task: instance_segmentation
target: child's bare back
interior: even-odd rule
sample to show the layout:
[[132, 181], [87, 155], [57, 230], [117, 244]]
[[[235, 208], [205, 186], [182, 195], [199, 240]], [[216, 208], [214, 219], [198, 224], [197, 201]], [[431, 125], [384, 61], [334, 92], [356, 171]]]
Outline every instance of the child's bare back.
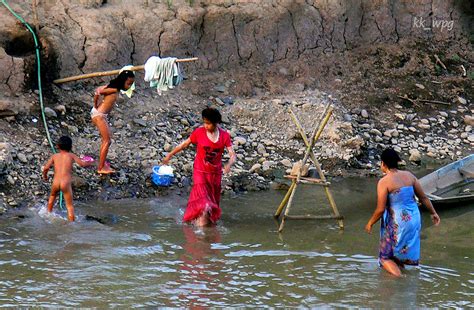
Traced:
[[48, 179], [48, 171], [53, 165], [54, 169], [54, 175], [51, 190], [51, 192], [48, 203], [48, 211], [51, 212], [52, 210], [57, 196], [60, 191], [63, 193], [66, 204], [66, 207], [68, 211], [68, 217], [69, 221], [74, 221], [75, 217], [74, 215], [73, 200], [71, 181], [72, 181], [72, 168], [74, 162], [83, 167], [93, 164], [81, 160], [78, 156], [70, 152], [73, 143], [69, 137], [61, 137], [57, 145], [60, 152], [51, 156], [51, 157], [45, 165], [43, 169], [43, 178], [46, 182]]

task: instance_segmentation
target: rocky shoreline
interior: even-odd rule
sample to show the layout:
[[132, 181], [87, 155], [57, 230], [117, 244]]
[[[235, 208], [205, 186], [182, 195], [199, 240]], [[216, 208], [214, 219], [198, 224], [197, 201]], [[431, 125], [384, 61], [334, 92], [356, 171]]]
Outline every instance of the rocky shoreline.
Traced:
[[[315, 149], [328, 176], [346, 176], [352, 174], [378, 175], [378, 154], [386, 147], [394, 147], [408, 164], [418, 164], [425, 158], [455, 160], [471, 153], [474, 145], [473, 120], [474, 104], [459, 96], [452, 104], [430, 113], [421, 113], [397, 104], [387, 108], [386, 119], [372, 111], [356, 108], [347, 108], [333, 95], [316, 90], [306, 90], [284, 95], [265, 94], [248, 98], [234, 98], [228, 92], [229, 84], [216, 84], [209, 98], [192, 95], [185, 87], [159, 96], [150, 90], [140, 90], [130, 99], [120, 99], [110, 118], [114, 134], [109, 159], [119, 173], [101, 178], [93, 169], [76, 168], [74, 182], [75, 200], [142, 198], [164, 195], [170, 190], [187, 191], [191, 183], [194, 151], [188, 150], [175, 157], [171, 163], [175, 169], [175, 182], [169, 189], [156, 187], [150, 180], [151, 169], [178, 143], [187, 137], [200, 122], [200, 112], [203, 107], [213, 105], [222, 111], [224, 118], [223, 127], [230, 131], [237, 154], [237, 161], [230, 175], [224, 177], [224, 189], [228, 194], [269, 189], [269, 185], [278, 188], [285, 184], [283, 177], [302, 156], [305, 145], [288, 115], [288, 107], [292, 107], [309, 135], [328, 101], [333, 104], [334, 113]], [[5, 133], [0, 144], [0, 209], [23, 206], [48, 199], [49, 183], [41, 181], [40, 168], [50, 155], [50, 150], [38, 111], [30, 115], [21, 114], [0, 119], [0, 130]], [[89, 119], [89, 110], [92, 103], [92, 89], [84, 88], [71, 89], [67, 88], [54, 90], [61, 103], [46, 109], [51, 136], [55, 139], [64, 134], [72, 136], [74, 153], [97, 156], [100, 140], [99, 134]], [[35, 94], [31, 93], [25, 100], [35, 101]]]

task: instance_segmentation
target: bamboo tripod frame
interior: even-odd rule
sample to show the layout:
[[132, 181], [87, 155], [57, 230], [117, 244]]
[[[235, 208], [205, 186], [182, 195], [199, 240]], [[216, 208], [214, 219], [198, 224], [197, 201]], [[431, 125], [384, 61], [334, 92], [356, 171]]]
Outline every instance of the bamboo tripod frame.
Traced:
[[[117, 70], [106, 71], [102, 72], [96, 72], [85, 74], [58, 79], [54, 80], [53, 83], [58, 84], [89, 78], [115, 75], [119, 74], [121, 69], [117, 69]], [[192, 58], [177, 59], [176, 62], [180, 63], [187, 62], [197, 61], [199, 59], [196, 57]], [[128, 70], [130, 71], [137, 71], [144, 70], [144, 65], [139, 65], [141, 66], [133, 66], [133, 67]]]
[[[293, 111], [289, 107], [289, 112], [292, 120], [295, 124], [304, 141], [306, 148], [301, 166], [296, 176], [286, 176], [293, 181], [292, 182], [285, 196], [277, 209], [277, 210], [274, 216], [277, 220], [285, 208], [285, 210], [279, 226], [279, 233], [283, 230], [286, 219], [337, 219], [340, 230], [344, 228], [343, 219], [338, 210], [330, 189], [329, 190], [330, 184], [327, 180], [322, 170], [319, 162], [314, 154], [313, 149], [316, 142], [320, 137], [324, 129], [332, 114], [333, 109], [329, 103], [325, 108], [324, 112], [317, 126], [315, 127], [311, 136], [311, 140], [309, 140], [301, 124]], [[298, 183], [303, 183], [323, 186], [330, 205], [334, 215], [317, 216], [307, 215], [298, 215], [290, 216], [289, 212], [293, 202]], [[319, 175], [319, 179], [307, 178], [301, 176], [304, 167], [309, 158], [312, 160]]]

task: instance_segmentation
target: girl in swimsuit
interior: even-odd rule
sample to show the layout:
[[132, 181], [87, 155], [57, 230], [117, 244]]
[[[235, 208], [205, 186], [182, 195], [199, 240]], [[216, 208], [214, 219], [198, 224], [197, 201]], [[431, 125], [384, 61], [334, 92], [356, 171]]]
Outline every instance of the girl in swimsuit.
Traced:
[[111, 144], [111, 133], [107, 118], [108, 114], [112, 109], [118, 97], [119, 90], [128, 90], [134, 82], [135, 75], [132, 71], [126, 70], [122, 72], [106, 86], [98, 87], [94, 96], [94, 106], [91, 111], [91, 118], [93, 123], [97, 128], [101, 136], [100, 157], [98, 167], [98, 174], [108, 174], [116, 172], [105, 164], [109, 148]]

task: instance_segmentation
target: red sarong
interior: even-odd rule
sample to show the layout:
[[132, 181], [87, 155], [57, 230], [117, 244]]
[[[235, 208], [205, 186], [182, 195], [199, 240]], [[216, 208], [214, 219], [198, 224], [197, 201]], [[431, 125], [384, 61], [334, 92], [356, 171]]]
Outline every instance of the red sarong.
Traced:
[[210, 221], [214, 223], [220, 218], [221, 214], [220, 203], [222, 171], [222, 155], [225, 148], [232, 145], [230, 134], [226, 131], [218, 127], [219, 136], [216, 142], [209, 140], [205, 127], [199, 127], [193, 131], [190, 137], [191, 142], [197, 147], [196, 157], [194, 162], [193, 185], [185, 212], [183, 221], [187, 222], [192, 221], [200, 217], [204, 213], [208, 212]]
[[200, 217], [203, 213], [208, 212], [210, 221], [213, 223], [217, 222], [221, 215], [220, 201], [221, 191], [221, 184], [222, 174], [200, 172], [195, 170], [193, 176], [193, 185], [183, 219], [186, 222], [192, 221]]

